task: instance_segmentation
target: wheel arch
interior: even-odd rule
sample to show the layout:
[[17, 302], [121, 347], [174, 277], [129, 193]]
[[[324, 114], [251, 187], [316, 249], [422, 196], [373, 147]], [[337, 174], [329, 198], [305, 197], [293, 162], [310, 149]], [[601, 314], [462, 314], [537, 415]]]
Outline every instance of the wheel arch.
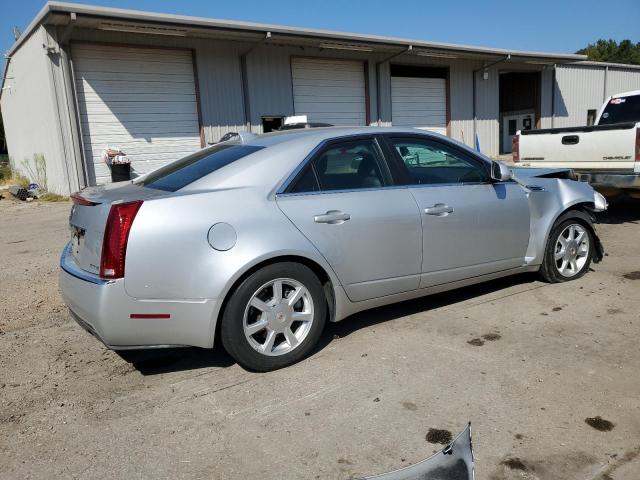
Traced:
[[223, 316], [229, 300], [239, 285], [251, 275], [264, 267], [278, 263], [290, 262], [297, 263], [307, 266], [321, 282], [326, 297], [330, 322], [335, 315], [335, 300], [334, 287], [338, 280], [328, 271], [328, 268], [322, 265], [317, 261], [309, 257], [295, 253], [293, 254], [283, 254], [263, 259], [255, 263], [247, 265], [240, 275], [233, 281], [229, 287], [225, 290], [222, 302], [213, 320], [214, 324], [213, 347], [216, 340], [219, 336], [221, 323], [220, 320]]
[[594, 241], [595, 245], [593, 260], [594, 263], [599, 263], [602, 259], [604, 255], [604, 249], [595, 229], [594, 225], [597, 221], [593, 213], [594, 202], [590, 202], [578, 201], [573, 204], [568, 206], [556, 216], [552, 222], [546, 236], [545, 249], [550, 239], [551, 233], [557, 224], [569, 219], [578, 219], [589, 230]]

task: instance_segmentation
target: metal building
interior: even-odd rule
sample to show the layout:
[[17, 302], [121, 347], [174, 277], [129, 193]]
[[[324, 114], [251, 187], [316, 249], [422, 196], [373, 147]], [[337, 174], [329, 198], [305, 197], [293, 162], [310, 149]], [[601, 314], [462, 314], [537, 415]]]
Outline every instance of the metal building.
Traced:
[[133, 169], [138, 175], [220, 139], [226, 132], [248, 130], [259, 133], [276, 129], [287, 115], [307, 115], [308, 120], [339, 125], [390, 125], [413, 126], [434, 130], [473, 146], [491, 156], [510, 153], [511, 137], [517, 129], [585, 124], [609, 94], [640, 88], [640, 68], [587, 62], [581, 55], [515, 51], [318, 30], [180, 16], [53, 2], [49, 1], [10, 50], [0, 100], [12, 166], [26, 173], [34, 168], [34, 155], [42, 155], [46, 162], [46, 183], [50, 191], [67, 194], [88, 185], [109, 182], [110, 175], [101, 153], [107, 146], [119, 146], [132, 160]]

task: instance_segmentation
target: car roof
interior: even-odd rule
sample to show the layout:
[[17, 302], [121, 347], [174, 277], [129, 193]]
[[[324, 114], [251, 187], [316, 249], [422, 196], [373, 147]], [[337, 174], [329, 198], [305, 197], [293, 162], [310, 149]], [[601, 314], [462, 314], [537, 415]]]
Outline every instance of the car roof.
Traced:
[[264, 147], [269, 147], [288, 142], [319, 142], [335, 138], [346, 137], [357, 135], [371, 135], [387, 133], [424, 134], [436, 137], [442, 137], [437, 133], [415, 128], [391, 127], [383, 127], [372, 126], [368, 127], [322, 127], [288, 130], [273, 132], [265, 134], [247, 135], [242, 135], [242, 144]]

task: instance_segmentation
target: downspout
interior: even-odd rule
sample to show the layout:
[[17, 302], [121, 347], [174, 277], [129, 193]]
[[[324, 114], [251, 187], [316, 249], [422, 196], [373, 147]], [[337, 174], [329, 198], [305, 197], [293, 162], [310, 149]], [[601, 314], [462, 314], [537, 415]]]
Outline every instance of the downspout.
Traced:
[[487, 70], [491, 67], [500, 63], [505, 62], [511, 59], [511, 54], [509, 54], [503, 58], [489, 64], [485, 64], [483, 67], [473, 70], [472, 95], [472, 101], [473, 123], [473, 145], [476, 146], [477, 130], [477, 87], [476, 89], [477, 84], [476, 77], [477, 73], [483, 70]]
[[381, 81], [381, 69], [380, 71], [381, 64], [389, 61], [405, 53], [412, 51], [413, 47], [412, 45], [408, 45], [405, 49], [375, 63], [375, 67], [376, 73], [376, 108], [378, 120], [377, 121], [378, 126], [382, 126], [381, 111], [381, 91], [380, 87]]
[[77, 18], [75, 13], [71, 11], [69, 21], [62, 33], [61, 37], [58, 41], [60, 48], [60, 65], [62, 77], [67, 103], [67, 115], [73, 144], [74, 156], [76, 164], [76, 174], [79, 190], [88, 186], [90, 182], [87, 171], [87, 162], [84, 149], [83, 141], [82, 130], [79, 118], [78, 102], [75, 88], [73, 80], [73, 74], [70, 53], [69, 40]]
[[602, 104], [607, 99], [608, 95], [607, 96], [608, 84], [608, 77], [609, 65], [605, 66], [604, 75], [604, 80], [603, 93]]
[[552, 76], [551, 87], [551, 128], [555, 128], [555, 103], [556, 81], [556, 64], [553, 64]]
[[250, 48], [240, 55], [240, 62], [242, 86], [244, 118], [245, 122], [246, 131], [251, 132], [252, 126], [251, 117], [250, 100], [247, 69], [247, 56], [259, 46], [261, 46], [271, 38], [271, 32], [267, 31], [263, 39], [251, 46]]

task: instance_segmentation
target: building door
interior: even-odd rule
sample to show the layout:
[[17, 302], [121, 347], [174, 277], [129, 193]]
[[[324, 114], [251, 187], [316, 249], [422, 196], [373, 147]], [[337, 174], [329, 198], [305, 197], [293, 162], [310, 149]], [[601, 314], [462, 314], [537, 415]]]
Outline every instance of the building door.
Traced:
[[198, 150], [201, 146], [192, 54], [189, 50], [154, 49], [93, 44], [73, 44], [72, 57], [83, 145], [90, 181], [96, 185], [111, 182], [110, 170], [102, 158], [102, 152], [108, 147], [121, 149], [131, 160], [134, 174], [142, 174]]
[[392, 122], [393, 126], [413, 127], [433, 131], [446, 135], [446, 79], [440, 78], [391, 77], [392, 111]]
[[348, 126], [361, 126], [367, 124], [366, 105], [366, 87], [364, 66], [362, 62], [356, 61], [316, 58], [298, 58], [294, 57], [291, 61], [294, 108], [296, 115], [306, 115], [309, 122], [317, 122]]
[[520, 130], [528, 130], [532, 129], [534, 122], [534, 113], [527, 113], [525, 114], [503, 115], [502, 120], [502, 152], [507, 153], [511, 153], [512, 149], [512, 139], [516, 132]]
[[409, 65], [398, 65], [394, 64], [390, 66], [391, 82], [392, 122], [393, 126], [410, 127], [433, 131], [445, 135], [447, 131], [447, 80], [448, 72], [446, 68], [428, 67]]

